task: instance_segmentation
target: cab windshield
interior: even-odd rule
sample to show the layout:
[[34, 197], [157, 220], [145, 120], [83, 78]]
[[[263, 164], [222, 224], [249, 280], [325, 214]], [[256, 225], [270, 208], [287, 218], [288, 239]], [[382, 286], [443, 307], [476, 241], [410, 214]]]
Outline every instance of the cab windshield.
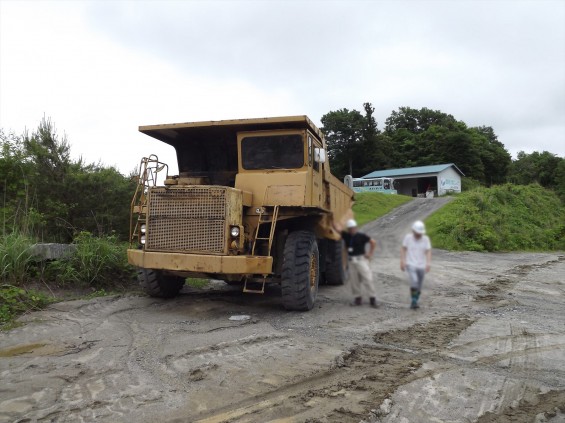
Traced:
[[243, 138], [241, 143], [242, 167], [247, 170], [287, 169], [293, 169], [302, 168], [304, 164], [304, 145], [302, 136], [298, 134], [286, 135], [252, 136]]

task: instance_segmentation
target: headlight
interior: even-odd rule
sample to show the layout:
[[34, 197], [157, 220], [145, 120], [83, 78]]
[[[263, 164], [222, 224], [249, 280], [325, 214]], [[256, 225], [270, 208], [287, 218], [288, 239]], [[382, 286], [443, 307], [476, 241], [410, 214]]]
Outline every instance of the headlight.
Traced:
[[140, 230], [143, 235], [146, 231], [146, 224], [141, 224], [140, 229]]
[[147, 243], [146, 242], [146, 238], [145, 235], [142, 235], [140, 239], [140, 243], [143, 244]]
[[240, 228], [237, 226], [232, 226], [230, 230], [230, 235], [234, 238], [235, 238], [239, 237], [240, 233]]

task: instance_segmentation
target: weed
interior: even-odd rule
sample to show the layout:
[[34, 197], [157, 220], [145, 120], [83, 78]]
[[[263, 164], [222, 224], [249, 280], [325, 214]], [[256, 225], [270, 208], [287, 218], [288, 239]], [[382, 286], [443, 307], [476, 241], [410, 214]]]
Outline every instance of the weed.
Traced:
[[41, 309], [52, 301], [44, 294], [36, 291], [23, 289], [12, 285], [5, 284], [0, 286], [0, 326], [4, 329], [13, 327], [13, 319], [20, 314], [31, 311]]
[[201, 289], [208, 285], [209, 281], [208, 279], [200, 278], [187, 278], [186, 280], [186, 284], [193, 288]]

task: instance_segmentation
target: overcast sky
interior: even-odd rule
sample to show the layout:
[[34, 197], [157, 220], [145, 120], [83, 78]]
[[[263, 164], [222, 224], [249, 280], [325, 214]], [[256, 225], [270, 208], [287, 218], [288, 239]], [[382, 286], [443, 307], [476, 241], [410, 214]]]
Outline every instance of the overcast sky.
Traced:
[[60, 1], [0, 0], [0, 129], [18, 134], [35, 129], [44, 115], [52, 119], [60, 135], [66, 135], [74, 157], [115, 166], [125, 174], [136, 168], [141, 157], [154, 153], [171, 164], [176, 160], [170, 148], [137, 131], [139, 125], [193, 121], [307, 114], [317, 125], [325, 113], [343, 108], [363, 110], [363, 102], [372, 102], [380, 129], [391, 112], [402, 106], [440, 110], [471, 126], [490, 125], [514, 158], [518, 151], [548, 151], [565, 158], [565, 0], [403, 1], [236, 1]]

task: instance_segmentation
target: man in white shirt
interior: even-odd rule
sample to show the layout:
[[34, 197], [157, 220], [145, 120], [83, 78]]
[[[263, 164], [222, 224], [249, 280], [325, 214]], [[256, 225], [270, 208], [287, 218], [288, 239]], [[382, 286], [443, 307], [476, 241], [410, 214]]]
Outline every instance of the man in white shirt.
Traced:
[[431, 243], [429, 238], [426, 234], [425, 226], [422, 221], [416, 221], [412, 226], [412, 232], [406, 235], [403, 241], [400, 256], [400, 269], [407, 272], [410, 282], [411, 298], [412, 300], [410, 308], [415, 309], [419, 308], [418, 302], [423, 284], [425, 273], [429, 272], [431, 263]]

